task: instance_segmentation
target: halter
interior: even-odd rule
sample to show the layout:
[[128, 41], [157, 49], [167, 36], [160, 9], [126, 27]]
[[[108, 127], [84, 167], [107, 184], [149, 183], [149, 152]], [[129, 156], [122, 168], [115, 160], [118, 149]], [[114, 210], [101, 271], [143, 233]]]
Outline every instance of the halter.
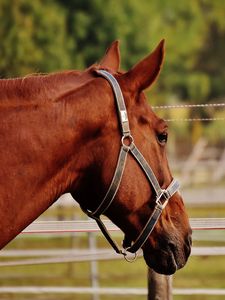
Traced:
[[[121, 146], [115, 171], [111, 183], [105, 196], [101, 203], [95, 211], [86, 210], [82, 208], [83, 210], [89, 217], [94, 219], [97, 223], [102, 232], [110, 244], [117, 253], [124, 255], [125, 259], [129, 261], [127, 257], [127, 252], [134, 253], [136, 258], [136, 252], [141, 248], [152, 232], [163, 210], [174, 193], [178, 191], [179, 187], [179, 182], [173, 179], [167, 189], [162, 189], [159, 184], [159, 183], [152, 170], [143, 156], [136, 146], [130, 130], [128, 116], [122, 92], [118, 83], [114, 76], [104, 70], [97, 70], [97, 74], [105, 78], [110, 84], [113, 90], [117, 106], [119, 121], [121, 129]], [[133, 242], [126, 237], [123, 242], [122, 250], [112, 238], [100, 217], [109, 207], [112, 203], [118, 191], [125, 167], [127, 156], [129, 152], [132, 155], [140, 166], [154, 190], [156, 195], [155, 207], [146, 224], [136, 240]]]

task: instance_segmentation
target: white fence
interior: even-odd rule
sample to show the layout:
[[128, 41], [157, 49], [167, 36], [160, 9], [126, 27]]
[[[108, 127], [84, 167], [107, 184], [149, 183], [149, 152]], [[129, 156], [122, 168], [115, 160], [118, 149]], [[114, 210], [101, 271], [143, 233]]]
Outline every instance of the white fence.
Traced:
[[[77, 287], [48, 287], [32, 286], [27, 287], [0, 287], [0, 293], [16, 294], [20, 294], [20, 293], [24, 294], [28, 293], [29, 294], [43, 294], [41, 293], [50, 294], [87, 294], [110, 295], [116, 295], [125, 296], [129, 295], [134, 296], [147, 296], [148, 292], [147, 288], [109, 288]], [[173, 289], [173, 295], [208, 295], [225, 296], [225, 289]]]
[[[27, 227], [27, 228], [21, 232], [24, 234], [32, 233], [30, 234], [39, 233], [58, 233], [81, 232], [98, 232], [99, 228], [94, 220], [81, 220], [79, 221], [38, 221], [34, 222]], [[214, 230], [225, 229], [225, 218], [192, 218], [190, 220], [191, 226], [193, 230]], [[119, 228], [110, 221], [105, 218], [104, 223], [109, 231], [119, 231]]]
[[[31, 257], [33, 258], [22, 259], [15, 261], [8, 261], [0, 262], [0, 267], [9, 266], [44, 264], [72, 262], [93, 261], [115, 259], [121, 259], [121, 257], [114, 253], [112, 249], [91, 249], [82, 250], [82, 255], [79, 250], [71, 249], [58, 250], [57, 248], [52, 250], [2, 250], [0, 253], [0, 257]], [[147, 295], [148, 291], [147, 288], [114, 288], [86, 287], [44, 287], [31, 286], [27, 287], [0, 287], [0, 293], [25, 293], [34, 294], [41, 293], [88, 294], [94, 294], [101, 295], [105, 294], [112, 295]], [[99, 228], [93, 220], [81, 221], [41, 221], [35, 222], [28, 226], [23, 232], [23, 234], [42, 234], [51, 233], [58, 234], [78, 232], [98, 232]], [[190, 220], [193, 231], [200, 230], [225, 230], [225, 218], [199, 218]], [[173, 289], [173, 294], [176, 295], [218, 295], [225, 296], [225, 289], [193, 289]], [[192, 255], [225, 255], [225, 247], [193, 247], [192, 251]], [[120, 229], [108, 220], [103, 221], [110, 231], [117, 231]]]

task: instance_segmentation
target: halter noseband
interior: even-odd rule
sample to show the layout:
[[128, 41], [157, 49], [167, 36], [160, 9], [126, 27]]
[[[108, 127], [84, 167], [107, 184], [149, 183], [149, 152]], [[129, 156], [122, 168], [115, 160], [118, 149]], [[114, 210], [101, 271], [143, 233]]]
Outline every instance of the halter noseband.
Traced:
[[[123, 255], [126, 259], [127, 252], [136, 253], [143, 245], [153, 230], [163, 210], [174, 193], [178, 191], [179, 187], [179, 182], [173, 179], [167, 189], [161, 189], [160, 185], [151, 168], [141, 153], [136, 146], [130, 131], [128, 116], [122, 92], [118, 83], [114, 76], [104, 70], [98, 70], [96, 73], [105, 78], [110, 84], [113, 90], [117, 106], [118, 113], [122, 136], [121, 141], [121, 146], [116, 167], [113, 178], [106, 194], [101, 203], [95, 211], [86, 210], [82, 208], [85, 213], [96, 221], [103, 234], [116, 252]], [[123, 174], [128, 153], [131, 153], [144, 172], [148, 180], [156, 193], [155, 207], [142, 231], [134, 242], [130, 241], [126, 236], [123, 242], [123, 246], [122, 250], [112, 238], [100, 217], [108, 208], [111, 204], [118, 191]]]

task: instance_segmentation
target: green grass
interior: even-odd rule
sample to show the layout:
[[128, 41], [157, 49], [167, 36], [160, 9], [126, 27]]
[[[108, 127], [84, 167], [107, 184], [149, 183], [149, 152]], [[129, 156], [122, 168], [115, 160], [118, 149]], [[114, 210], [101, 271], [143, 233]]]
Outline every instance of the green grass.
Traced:
[[186, 208], [189, 216], [191, 218], [224, 218], [225, 216], [225, 205], [219, 205], [215, 206], [211, 205], [206, 205], [208, 206], [201, 206], [191, 207], [187, 206]]
[[204, 257], [192, 256], [189, 261], [187, 265], [174, 276], [173, 285], [174, 287], [181, 288], [225, 288], [225, 256], [212, 256]]

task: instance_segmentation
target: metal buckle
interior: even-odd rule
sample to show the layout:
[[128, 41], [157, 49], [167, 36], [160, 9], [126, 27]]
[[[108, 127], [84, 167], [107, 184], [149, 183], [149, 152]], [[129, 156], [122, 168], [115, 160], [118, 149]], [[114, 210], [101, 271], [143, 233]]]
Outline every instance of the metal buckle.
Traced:
[[[171, 196], [170, 195], [167, 190], [163, 189], [162, 188], [160, 195], [157, 197], [156, 202], [157, 207], [162, 210], [165, 208]], [[163, 196], [165, 199], [165, 200], [162, 204], [161, 199]]]
[[121, 121], [124, 122], [122, 123], [128, 122], [127, 111], [125, 110], [120, 110]]

